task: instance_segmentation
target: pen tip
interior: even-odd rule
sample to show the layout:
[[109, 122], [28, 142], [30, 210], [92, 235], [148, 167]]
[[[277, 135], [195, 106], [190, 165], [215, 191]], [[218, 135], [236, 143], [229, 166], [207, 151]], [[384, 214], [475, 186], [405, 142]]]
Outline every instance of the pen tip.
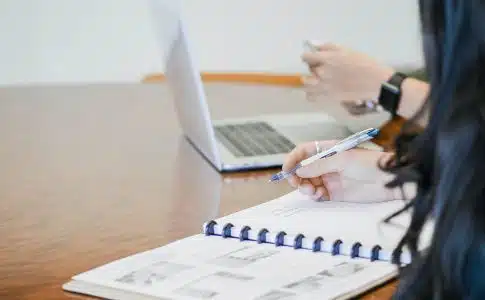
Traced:
[[267, 181], [271, 183], [272, 182], [278, 181], [280, 178], [280, 176], [276, 175], [274, 175]]

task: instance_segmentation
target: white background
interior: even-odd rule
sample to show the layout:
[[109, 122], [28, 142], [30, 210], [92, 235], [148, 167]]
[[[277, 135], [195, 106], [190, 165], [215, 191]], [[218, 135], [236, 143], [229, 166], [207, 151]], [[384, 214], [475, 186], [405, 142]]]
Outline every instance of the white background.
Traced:
[[[418, 26], [417, 1], [407, 0], [178, 0], [183, 7], [188, 27], [196, 49], [195, 55], [203, 71], [228, 71], [233, 72], [248, 71], [290, 73], [305, 72], [305, 67], [301, 64], [302, 39], [313, 39], [340, 43], [368, 53], [389, 64], [403, 66], [419, 66], [422, 61]], [[0, 0], [0, 84], [18, 84], [72, 82], [137, 82], [150, 73], [163, 71], [160, 54], [151, 25], [149, 6], [144, 0]]]

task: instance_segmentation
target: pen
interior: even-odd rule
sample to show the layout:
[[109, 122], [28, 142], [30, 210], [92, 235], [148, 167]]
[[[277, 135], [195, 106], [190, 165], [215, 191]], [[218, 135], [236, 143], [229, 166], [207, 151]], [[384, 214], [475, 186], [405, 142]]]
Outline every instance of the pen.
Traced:
[[305, 50], [311, 52], [317, 52], [318, 50], [317, 44], [316, 42], [308, 41], [310, 40], [305, 40], [303, 44]]
[[293, 168], [287, 171], [282, 171], [272, 176], [269, 182], [277, 182], [287, 178], [296, 172], [300, 168], [308, 165], [320, 159], [326, 158], [334, 155], [341, 152], [346, 151], [355, 147], [362, 143], [367, 141], [375, 137], [379, 133], [379, 129], [374, 128], [370, 128], [354, 134], [340, 141], [328, 150], [324, 151], [304, 160], [299, 163]]

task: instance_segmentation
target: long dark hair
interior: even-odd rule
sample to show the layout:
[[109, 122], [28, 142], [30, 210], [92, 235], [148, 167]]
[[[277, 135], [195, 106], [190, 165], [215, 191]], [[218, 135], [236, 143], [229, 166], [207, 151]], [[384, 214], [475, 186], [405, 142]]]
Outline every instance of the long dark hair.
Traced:
[[[407, 122], [395, 142], [396, 151], [393, 158], [383, 164], [382, 168], [397, 175], [387, 186], [394, 188], [408, 182], [416, 184], [417, 192], [403, 210], [411, 210], [411, 222], [396, 250], [397, 254], [405, 248], [412, 252], [413, 262], [400, 270], [399, 283], [393, 299], [485, 299], [485, 64], [485, 0], [419, 0], [426, 71], [430, 82], [430, 91], [427, 100], [419, 112]], [[430, 217], [434, 219], [434, 229], [431, 244], [425, 253], [417, 251], [417, 245], [425, 223]], [[426, 117], [429, 122], [422, 131], [415, 130], [416, 119]]]

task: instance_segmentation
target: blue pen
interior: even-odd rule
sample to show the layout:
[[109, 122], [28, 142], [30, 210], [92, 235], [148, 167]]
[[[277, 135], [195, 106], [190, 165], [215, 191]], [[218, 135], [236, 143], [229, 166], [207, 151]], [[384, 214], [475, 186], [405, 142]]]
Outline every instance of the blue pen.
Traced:
[[286, 171], [282, 171], [278, 173], [273, 175], [269, 181], [274, 182], [280, 181], [287, 178], [292, 175], [300, 168], [308, 165], [320, 159], [329, 157], [341, 152], [346, 151], [355, 147], [362, 143], [367, 141], [377, 136], [379, 129], [370, 128], [354, 134], [340, 141], [328, 150], [319, 153], [298, 163], [295, 167], [290, 170]]

